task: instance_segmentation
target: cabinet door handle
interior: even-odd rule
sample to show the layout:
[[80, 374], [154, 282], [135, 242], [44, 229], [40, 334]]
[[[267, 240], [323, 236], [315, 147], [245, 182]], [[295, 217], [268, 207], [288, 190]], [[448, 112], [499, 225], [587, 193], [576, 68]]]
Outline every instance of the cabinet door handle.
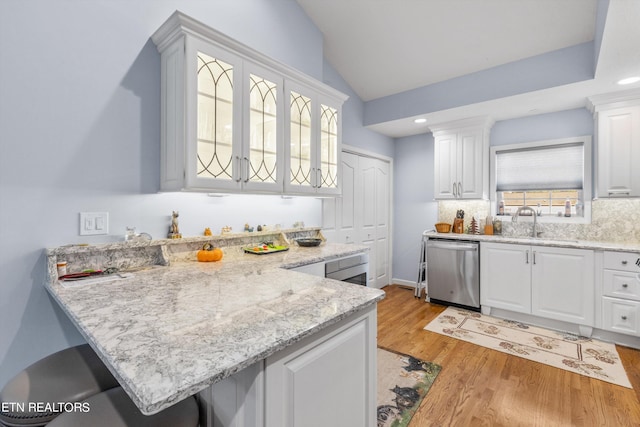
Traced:
[[533, 263], [535, 266], [536, 262], [536, 251], [533, 251]]
[[628, 284], [627, 283], [623, 283], [625, 284], [622, 284], [622, 288], [628, 288]]
[[529, 264], [529, 250], [527, 250], [526, 253], [526, 264]]
[[322, 182], [322, 172], [320, 168], [319, 167], [316, 171], [316, 175], [317, 183], [316, 188], [321, 188]]
[[458, 197], [461, 198], [462, 196], [462, 189], [461, 182], [458, 182]]
[[316, 168], [312, 168], [312, 172], [310, 178], [312, 188], [317, 188], [316, 180], [317, 178]]
[[244, 181], [246, 184], [249, 180], [250, 176], [250, 162], [248, 158], [246, 157], [242, 158], [244, 159], [246, 166], [246, 173]]
[[612, 190], [608, 190], [608, 194], [611, 195], [628, 195], [631, 193], [629, 192], [631, 191], [622, 189], [618, 190], [616, 190], [610, 189]]
[[628, 261], [627, 260], [623, 260], [621, 263], [623, 264], [621, 265], [627, 265], [628, 263]]
[[454, 181], [452, 190], [453, 196], [457, 198], [457, 189], [456, 184]]
[[625, 315], [621, 316], [621, 319], [626, 321], [627, 320], [627, 316], [623, 316]]
[[241, 162], [241, 158], [238, 156], [236, 156], [237, 171], [237, 175], [236, 182], [240, 182], [242, 177], [241, 176], [241, 166], [242, 168]]

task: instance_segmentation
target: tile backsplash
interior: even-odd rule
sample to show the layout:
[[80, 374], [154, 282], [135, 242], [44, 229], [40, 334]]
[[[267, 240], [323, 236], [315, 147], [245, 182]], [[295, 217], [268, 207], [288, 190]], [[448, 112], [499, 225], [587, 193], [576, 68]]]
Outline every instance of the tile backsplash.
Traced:
[[[539, 231], [543, 232], [542, 237], [548, 239], [570, 239], [622, 243], [640, 243], [640, 199], [599, 199], [592, 202], [592, 220], [590, 224], [574, 224], [544, 223], [539, 225]], [[465, 210], [465, 226], [469, 223], [473, 216], [483, 219], [490, 213], [490, 202], [482, 200], [470, 200], [466, 201], [438, 201], [438, 221], [452, 223], [458, 209]], [[502, 234], [508, 236], [527, 236], [531, 229], [530, 222], [511, 223], [510, 217], [502, 217]]]

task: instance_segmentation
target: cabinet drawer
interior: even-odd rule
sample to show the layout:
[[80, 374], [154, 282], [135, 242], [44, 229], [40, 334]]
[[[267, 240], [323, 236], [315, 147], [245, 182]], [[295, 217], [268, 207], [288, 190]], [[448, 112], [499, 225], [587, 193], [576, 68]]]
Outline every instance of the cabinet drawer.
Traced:
[[627, 334], [640, 335], [640, 302], [603, 297], [603, 326], [605, 330]]
[[610, 269], [621, 270], [631, 272], [635, 272], [640, 273], [640, 254], [636, 253], [616, 252], [604, 252], [604, 269]]
[[604, 295], [614, 297], [638, 300], [640, 301], [640, 273], [636, 273], [604, 269], [603, 286]]

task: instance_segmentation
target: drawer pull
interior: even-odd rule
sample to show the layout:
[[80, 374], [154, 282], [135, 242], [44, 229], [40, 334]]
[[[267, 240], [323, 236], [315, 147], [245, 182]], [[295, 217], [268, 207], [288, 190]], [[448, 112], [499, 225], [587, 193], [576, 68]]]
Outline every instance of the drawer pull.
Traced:
[[625, 284], [622, 284], [623, 289], [624, 288], [628, 288], [628, 284], [627, 283], [623, 283]]
[[628, 261], [626, 260], [624, 260], [620, 263], [622, 263], [622, 265], [627, 265]]
[[627, 320], [627, 316], [621, 316], [621, 319], [626, 321]]

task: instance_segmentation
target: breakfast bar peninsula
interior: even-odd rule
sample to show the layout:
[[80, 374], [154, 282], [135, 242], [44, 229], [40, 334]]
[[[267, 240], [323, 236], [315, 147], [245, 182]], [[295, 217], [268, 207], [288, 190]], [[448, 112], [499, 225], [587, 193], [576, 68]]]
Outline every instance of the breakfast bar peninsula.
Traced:
[[[265, 255], [244, 254], [243, 247], [254, 242], [279, 237], [256, 233], [252, 236], [240, 235], [120, 243], [47, 249], [48, 273], [47, 289], [108, 367], [143, 414], [153, 414], [197, 393], [201, 408], [201, 425], [285, 426], [302, 425], [373, 425], [375, 421], [376, 377], [376, 303], [385, 296], [383, 291], [290, 270], [303, 266], [340, 258], [367, 251], [363, 246], [324, 243], [316, 248], [297, 247], [294, 242], [287, 251]], [[57, 280], [56, 262], [66, 260], [70, 272], [92, 269], [109, 269], [114, 274], [92, 277], [85, 281], [69, 282]], [[222, 248], [225, 254], [220, 262], [196, 263], [196, 253], [205, 241]], [[284, 239], [318, 231], [312, 229], [281, 234]]]

